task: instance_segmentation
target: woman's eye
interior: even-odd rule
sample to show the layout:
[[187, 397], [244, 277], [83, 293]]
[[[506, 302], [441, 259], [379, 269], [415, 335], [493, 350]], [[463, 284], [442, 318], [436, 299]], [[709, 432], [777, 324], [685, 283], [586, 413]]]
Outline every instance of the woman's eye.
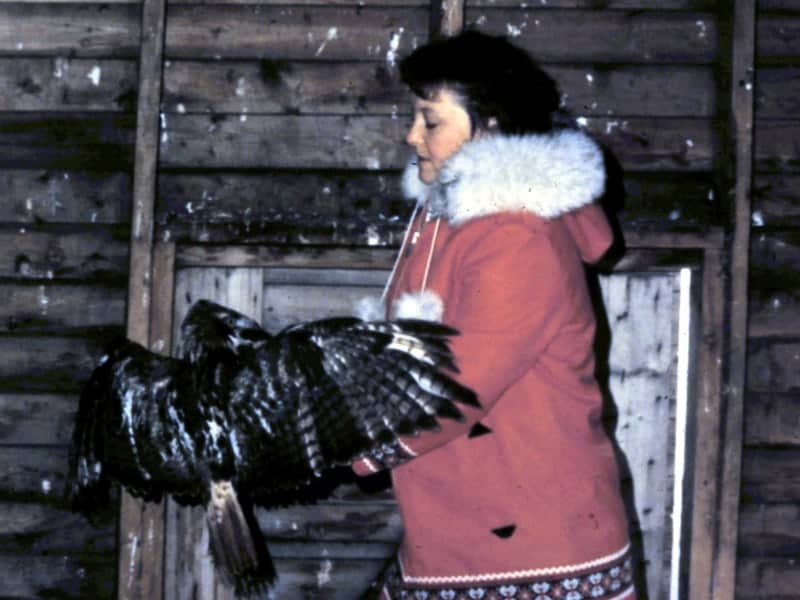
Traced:
[[430, 130], [433, 129], [438, 126], [438, 123], [431, 122], [427, 122], [426, 120], [425, 125], [426, 129]]

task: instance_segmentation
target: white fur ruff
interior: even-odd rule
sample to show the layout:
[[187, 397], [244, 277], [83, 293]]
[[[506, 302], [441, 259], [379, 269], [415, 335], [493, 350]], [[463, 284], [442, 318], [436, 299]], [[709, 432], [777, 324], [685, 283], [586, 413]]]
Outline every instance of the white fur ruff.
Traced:
[[560, 130], [549, 134], [531, 134], [514, 136], [490, 135], [466, 143], [443, 167], [434, 183], [429, 186], [418, 180], [416, 162], [409, 163], [403, 175], [403, 188], [406, 195], [419, 201], [429, 197], [432, 211], [447, 218], [451, 225], [459, 225], [471, 219], [501, 212], [529, 211], [548, 220], [591, 203], [603, 193], [605, 185], [605, 170], [602, 151], [594, 141], [579, 130]]
[[399, 319], [419, 319], [431, 321], [441, 322], [444, 311], [444, 305], [442, 299], [434, 292], [430, 290], [426, 290], [418, 292], [403, 293], [393, 304], [394, 314], [394, 318]]

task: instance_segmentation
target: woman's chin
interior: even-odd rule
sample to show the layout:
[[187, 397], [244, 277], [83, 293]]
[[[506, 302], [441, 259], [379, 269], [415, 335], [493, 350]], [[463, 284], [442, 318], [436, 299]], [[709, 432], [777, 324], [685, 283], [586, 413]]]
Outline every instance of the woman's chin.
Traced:
[[431, 166], [427, 165], [420, 164], [418, 171], [418, 179], [422, 182], [426, 184], [430, 184], [434, 182], [436, 178], [436, 172]]

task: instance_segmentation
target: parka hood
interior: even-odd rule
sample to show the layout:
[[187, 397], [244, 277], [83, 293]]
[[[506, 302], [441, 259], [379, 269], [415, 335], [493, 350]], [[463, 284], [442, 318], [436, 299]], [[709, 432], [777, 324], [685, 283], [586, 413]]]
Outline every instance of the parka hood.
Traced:
[[451, 226], [458, 226], [472, 219], [497, 213], [527, 211], [548, 220], [562, 217], [585, 262], [594, 262], [600, 258], [612, 241], [611, 231], [600, 207], [593, 203], [604, 192], [606, 175], [602, 151], [594, 141], [581, 131], [566, 129], [544, 134], [508, 135], [491, 135], [467, 142], [442, 168], [436, 181], [428, 186], [418, 179], [415, 159], [408, 164], [403, 175], [403, 191], [407, 197], [423, 203], [428, 197], [431, 214], [447, 219]]

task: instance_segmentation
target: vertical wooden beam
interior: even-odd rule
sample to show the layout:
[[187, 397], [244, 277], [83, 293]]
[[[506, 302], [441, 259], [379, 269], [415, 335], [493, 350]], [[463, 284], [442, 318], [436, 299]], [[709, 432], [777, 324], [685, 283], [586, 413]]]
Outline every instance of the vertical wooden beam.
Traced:
[[[155, 292], [161, 293], [160, 285], [154, 290], [153, 253], [153, 229], [158, 151], [159, 109], [161, 93], [165, 10], [165, 0], [143, 0], [141, 18], [141, 42], [132, 210], [130, 248], [130, 264], [127, 325], [127, 334], [130, 339], [149, 347], [151, 340], [151, 306]], [[128, 600], [159, 600], [163, 593], [162, 575], [163, 567], [163, 531], [164, 513], [163, 504], [145, 504], [123, 491], [120, 511], [117, 598]]]
[[724, 402], [722, 441], [722, 461], [717, 560], [713, 583], [714, 599], [730, 600], [734, 598], [735, 582], [741, 459], [743, 439], [743, 408], [746, 377], [749, 257], [751, 218], [751, 190], [753, 174], [756, 18], [756, 0], [735, 0], [732, 29], [730, 104], [730, 129], [734, 154], [734, 227], [733, 242], [730, 252], [730, 333]]
[[440, 36], [452, 36], [462, 32], [464, 25], [464, 10], [465, 0], [433, 0], [431, 8], [434, 21], [431, 26], [434, 34]]
[[687, 598], [701, 600], [716, 600], [712, 593], [712, 582], [715, 565], [715, 544], [717, 527], [720, 467], [720, 452], [722, 393], [722, 372], [724, 348], [725, 300], [725, 271], [722, 250], [706, 248], [703, 259], [701, 325], [700, 344], [697, 350], [698, 362], [693, 423], [695, 444], [692, 452], [694, 463], [692, 478], [690, 557], [688, 592]]

